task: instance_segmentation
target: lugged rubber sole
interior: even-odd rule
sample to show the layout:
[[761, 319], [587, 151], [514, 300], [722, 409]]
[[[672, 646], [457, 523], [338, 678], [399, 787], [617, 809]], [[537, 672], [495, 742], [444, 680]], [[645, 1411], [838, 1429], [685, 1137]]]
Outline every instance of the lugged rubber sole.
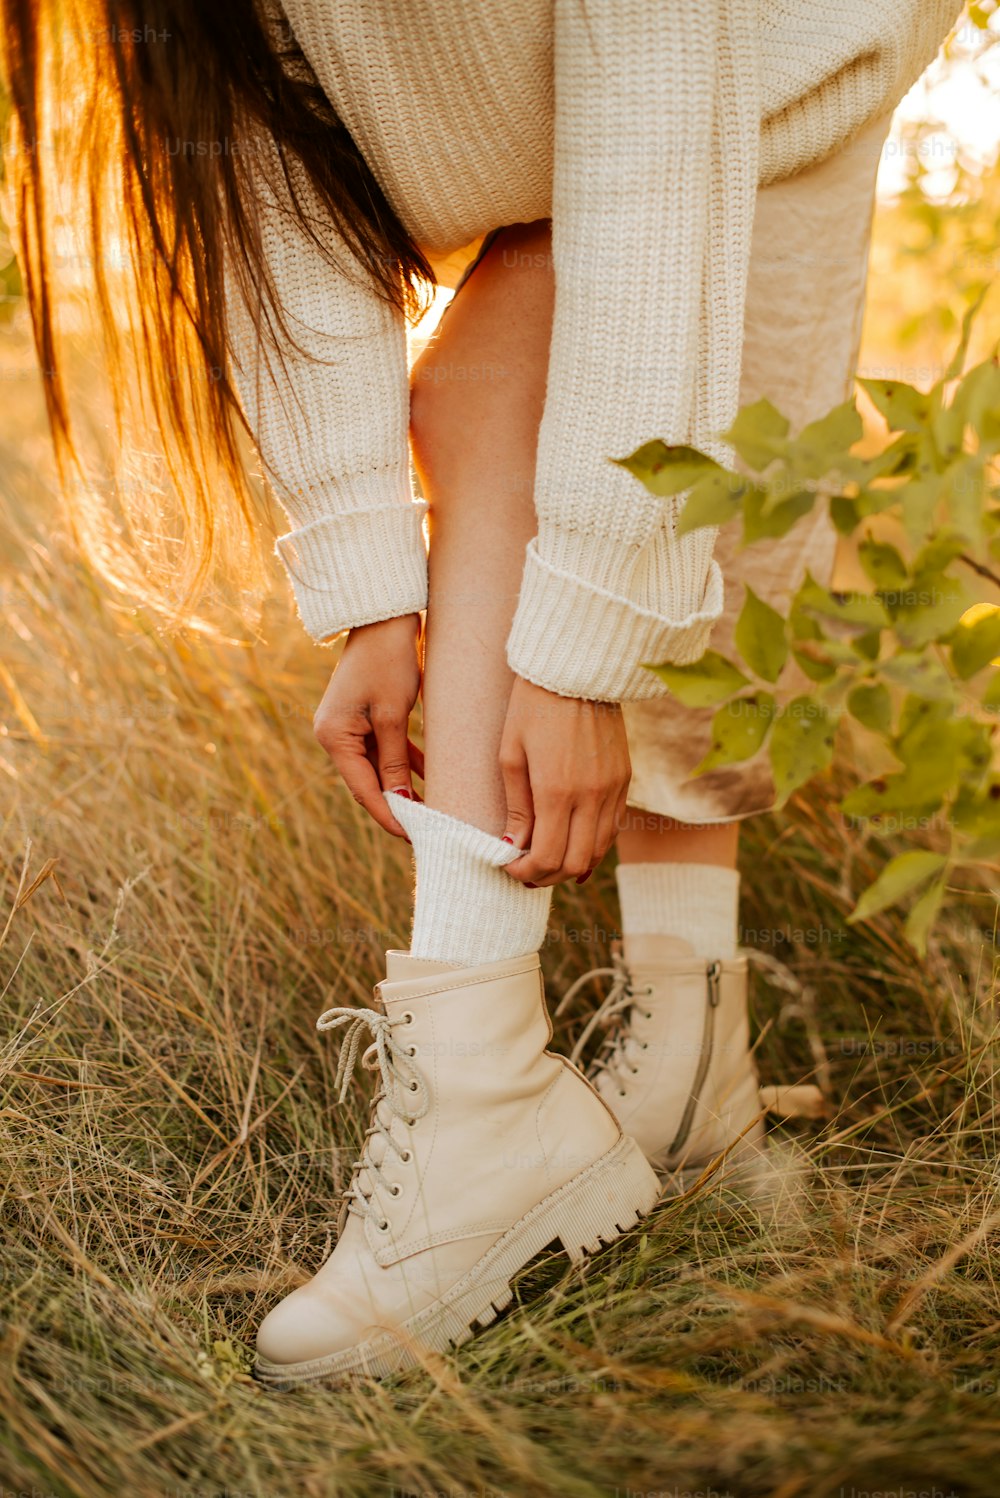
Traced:
[[357, 1346], [324, 1357], [294, 1364], [275, 1364], [259, 1357], [253, 1371], [256, 1378], [272, 1388], [284, 1390], [322, 1380], [344, 1381], [358, 1375], [381, 1378], [419, 1365], [424, 1352], [442, 1352], [466, 1342], [480, 1329], [489, 1325], [512, 1300], [511, 1281], [523, 1267], [557, 1239], [572, 1262], [578, 1262], [629, 1230], [658, 1200], [661, 1190], [655, 1173], [632, 1138], [623, 1135], [611, 1150], [542, 1201], [512, 1226], [448, 1292], [394, 1330], [387, 1330]]

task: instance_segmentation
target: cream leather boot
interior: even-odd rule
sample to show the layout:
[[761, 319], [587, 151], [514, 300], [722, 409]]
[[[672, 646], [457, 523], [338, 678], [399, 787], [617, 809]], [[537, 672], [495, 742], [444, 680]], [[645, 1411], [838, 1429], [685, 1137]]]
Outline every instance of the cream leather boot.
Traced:
[[688, 1189], [717, 1157], [728, 1151], [715, 1177], [771, 1193], [773, 1183], [765, 1152], [763, 1113], [756, 1070], [750, 1050], [746, 957], [721, 962], [676, 955], [676, 943], [669, 936], [633, 935], [613, 950], [613, 967], [585, 975], [567, 991], [557, 1013], [565, 1009], [588, 979], [605, 973], [613, 980], [606, 998], [583, 1031], [572, 1055], [575, 1061], [598, 1026], [614, 1026], [587, 1074], [615, 1114], [621, 1125], [640, 1145], [668, 1191]]
[[371, 1122], [345, 1198], [336, 1248], [313, 1279], [277, 1304], [259, 1328], [257, 1377], [281, 1387], [359, 1373], [381, 1376], [418, 1363], [427, 1352], [462, 1343], [511, 1301], [510, 1279], [533, 1257], [557, 1241], [573, 1261], [611, 1241], [649, 1210], [659, 1195], [657, 1179], [635, 1142], [623, 1135], [612, 1112], [574, 1065], [544, 1049], [551, 1035], [537, 955], [463, 969], [389, 951], [386, 980], [376, 986], [377, 1009], [331, 1008], [317, 1023], [320, 1029], [346, 1028], [337, 1080], [344, 1098], [365, 1030], [373, 1036], [363, 1061], [381, 1075]]

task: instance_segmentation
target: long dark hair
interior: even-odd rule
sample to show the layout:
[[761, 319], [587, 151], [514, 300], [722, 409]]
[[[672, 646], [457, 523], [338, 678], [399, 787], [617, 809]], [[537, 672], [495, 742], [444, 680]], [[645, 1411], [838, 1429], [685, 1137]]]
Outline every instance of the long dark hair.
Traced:
[[262, 189], [283, 193], [298, 223], [338, 274], [355, 276], [410, 318], [420, 311], [433, 273], [386, 199], [354, 141], [323, 92], [276, 0], [2, 0], [4, 69], [13, 122], [7, 173], [16, 234], [55, 446], [79, 539], [105, 574], [130, 591], [143, 591], [156, 569], [123, 560], [150, 538], [150, 504], [129, 503], [142, 485], [118, 486], [116, 523], [95, 526], [94, 486], [82, 482], [70, 408], [65, 350], [56, 310], [60, 289], [58, 237], [67, 202], [87, 248], [86, 265], [119, 432], [129, 410], [140, 408], [156, 428], [182, 532], [171, 537], [173, 561], [159, 577], [174, 613], [198, 594], [237, 517], [252, 523], [258, 512], [244, 457], [243, 419], [227, 371], [227, 279], [251, 309], [264, 345], [296, 344], [283, 318], [263, 248], [259, 208]]

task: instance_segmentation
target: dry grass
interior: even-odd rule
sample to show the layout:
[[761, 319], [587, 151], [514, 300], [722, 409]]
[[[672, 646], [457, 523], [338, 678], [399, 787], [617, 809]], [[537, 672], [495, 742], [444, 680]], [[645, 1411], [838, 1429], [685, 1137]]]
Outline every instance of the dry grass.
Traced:
[[[891, 915], [859, 931], [844, 925], [851, 898], [881, 855], [836, 818], [831, 787], [810, 790], [781, 821], [761, 820], [744, 841], [747, 939], [784, 965], [757, 970], [753, 997], [765, 1080], [818, 1075], [830, 1094], [831, 1118], [796, 1130], [815, 1167], [800, 1213], [778, 1223], [708, 1193], [663, 1207], [634, 1238], [579, 1273], [552, 1259], [524, 1275], [511, 1314], [466, 1350], [389, 1384], [274, 1396], [247, 1377], [254, 1327], [274, 1299], [322, 1261], [365, 1105], [359, 1082], [347, 1111], [334, 1109], [331, 1055], [312, 1023], [328, 1002], [366, 1002], [384, 948], [406, 937], [407, 850], [374, 831], [326, 770], [309, 725], [330, 661], [303, 641], [280, 591], [266, 613], [266, 647], [161, 637], [142, 616], [111, 604], [73, 556], [47, 492], [37, 390], [24, 346], [8, 338], [5, 424], [1, 440], [4, 638], [0, 661], [3, 1023], [0, 1114], [4, 1232], [1, 1253], [3, 1495], [398, 1495], [678, 1493], [863, 1498], [866, 1493], [995, 1495], [1000, 1454], [1000, 1311], [992, 1252], [997, 1236], [994, 895], [958, 896], [926, 964], [916, 963]], [[617, 918], [609, 869], [583, 891], [560, 891], [544, 960], [552, 994], [602, 954]]]

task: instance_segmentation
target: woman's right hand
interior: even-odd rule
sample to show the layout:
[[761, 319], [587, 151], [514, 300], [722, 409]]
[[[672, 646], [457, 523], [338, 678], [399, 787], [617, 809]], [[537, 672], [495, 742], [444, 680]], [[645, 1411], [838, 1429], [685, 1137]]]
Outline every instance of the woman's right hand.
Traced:
[[399, 791], [414, 798], [411, 771], [423, 777], [423, 754], [408, 738], [408, 718], [420, 691], [420, 614], [411, 614], [353, 628], [314, 718], [314, 734], [331, 759], [356, 801], [388, 832], [405, 839], [405, 832], [392, 816], [382, 794], [383, 790]]

